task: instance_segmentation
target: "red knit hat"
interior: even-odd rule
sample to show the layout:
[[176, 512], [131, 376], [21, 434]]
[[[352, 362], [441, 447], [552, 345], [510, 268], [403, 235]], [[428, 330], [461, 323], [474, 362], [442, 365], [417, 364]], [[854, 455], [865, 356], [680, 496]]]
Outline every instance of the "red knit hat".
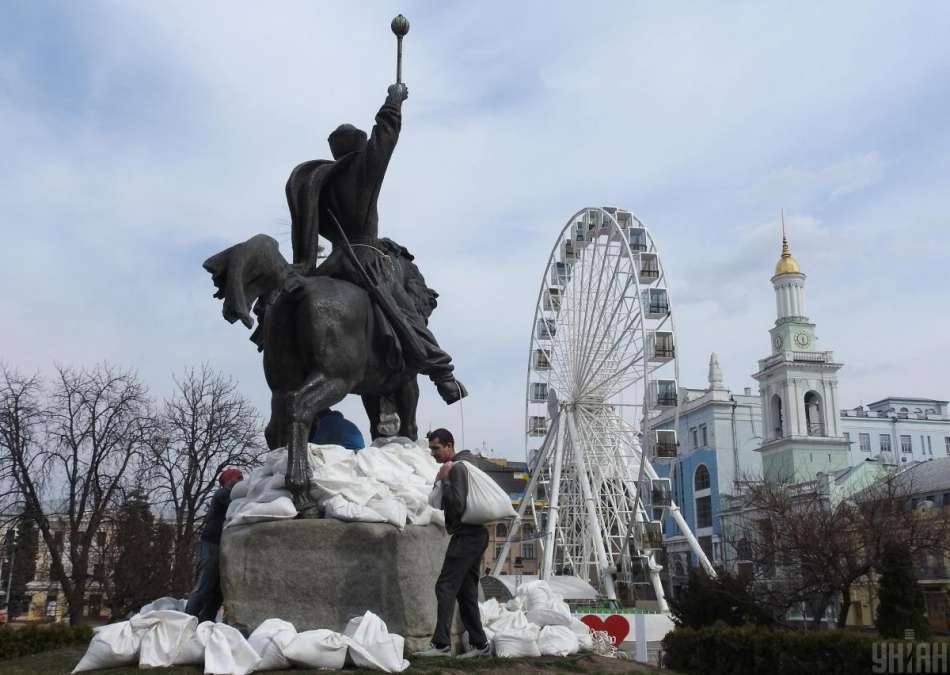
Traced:
[[219, 484], [223, 486], [229, 481], [235, 478], [239, 480], [243, 479], [243, 474], [239, 469], [233, 468], [230, 468], [223, 470], [219, 477]]

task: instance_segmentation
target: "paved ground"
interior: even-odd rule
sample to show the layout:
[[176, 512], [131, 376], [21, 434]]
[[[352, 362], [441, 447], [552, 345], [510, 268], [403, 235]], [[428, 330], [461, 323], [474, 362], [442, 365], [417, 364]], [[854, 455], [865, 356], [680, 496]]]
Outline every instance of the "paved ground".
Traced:
[[[406, 673], [413, 675], [461, 674], [475, 672], [484, 674], [499, 673], [506, 675], [526, 675], [532, 673], [551, 675], [559, 673], [649, 673], [659, 675], [676, 675], [669, 671], [640, 665], [633, 662], [590, 655], [578, 655], [564, 658], [548, 657], [521, 659], [480, 659], [464, 660], [435, 658], [414, 660]], [[85, 651], [85, 646], [57, 650], [18, 659], [0, 661], [0, 675], [64, 675], [70, 672]], [[178, 667], [153, 671], [165, 675], [201, 675], [203, 669], [196, 667]], [[136, 668], [120, 668], [94, 672], [104, 675], [140, 675], [144, 672]], [[314, 674], [324, 675], [332, 671], [301, 670], [269, 671], [278, 674], [295, 675]], [[374, 672], [353, 669], [337, 671], [349, 675]]]

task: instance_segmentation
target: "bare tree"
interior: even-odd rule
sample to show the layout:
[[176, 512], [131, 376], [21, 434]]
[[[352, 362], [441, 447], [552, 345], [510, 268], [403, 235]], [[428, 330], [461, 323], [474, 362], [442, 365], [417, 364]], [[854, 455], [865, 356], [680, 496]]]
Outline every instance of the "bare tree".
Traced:
[[81, 622], [86, 589], [91, 577], [89, 570], [96, 535], [125, 483], [130, 479], [146, 438], [153, 432], [146, 389], [134, 373], [103, 364], [89, 370], [58, 367], [48, 397], [38, 376], [26, 377], [4, 367], [0, 381], [0, 478], [5, 488], [3, 506], [8, 513], [30, 513], [50, 554], [50, 576], [61, 584], [72, 624]]
[[174, 519], [173, 587], [177, 593], [185, 593], [191, 586], [196, 538], [200, 517], [207, 501], [217, 487], [218, 474], [227, 466], [250, 467], [259, 463], [258, 458], [265, 449], [262, 443], [262, 422], [253, 405], [238, 392], [236, 383], [206, 366], [197, 369], [188, 369], [176, 382], [176, 392], [165, 402], [160, 421], [160, 430], [150, 441], [151, 460], [160, 503]]
[[916, 557], [926, 553], [942, 555], [950, 550], [950, 516], [937, 509], [925, 513], [911, 509], [912, 486], [898, 474], [890, 474], [847, 498], [836, 498], [833, 491], [817, 480], [796, 485], [779, 484], [761, 481], [745, 481], [743, 493], [724, 517], [724, 536], [736, 555], [740, 571], [753, 576], [758, 596], [777, 616], [783, 616], [794, 606], [805, 604], [812, 613], [812, 628], [819, 625], [827, 609], [838, 596], [842, 600], [837, 619], [838, 628], [845, 626], [852, 601], [852, 587], [862, 579], [871, 580], [879, 568], [885, 546], [897, 543]]

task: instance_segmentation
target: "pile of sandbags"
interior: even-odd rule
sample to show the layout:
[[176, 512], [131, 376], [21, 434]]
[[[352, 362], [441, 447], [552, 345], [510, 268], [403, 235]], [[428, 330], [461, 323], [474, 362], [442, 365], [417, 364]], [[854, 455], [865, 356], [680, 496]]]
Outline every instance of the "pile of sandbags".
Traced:
[[515, 597], [503, 605], [493, 598], [479, 604], [480, 614], [486, 635], [492, 644], [496, 657], [514, 657], [548, 655], [565, 656], [594, 648], [590, 628], [572, 615], [563, 598], [553, 591], [546, 581], [534, 581], [518, 586]]
[[87, 651], [73, 673], [137, 664], [141, 668], [159, 668], [180, 665], [203, 665], [205, 674], [242, 675], [257, 671], [278, 670], [296, 666], [309, 668], [342, 669], [348, 653], [357, 666], [385, 672], [401, 672], [410, 665], [403, 659], [404, 637], [389, 632], [384, 621], [371, 612], [350, 620], [342, 633], [324, 629], [297, 632], [293, 624], [277, 619], [270, 619], [262, 623], [247, 639], [236, 629], [225, 624], [208, 621], [199, 624], [195, 617], [173, 609], [153, 609], [155, 604], [169, 605], [163, 598], [128, 620], [97, 628]]
[[[327, 517], [346, 521], [390, 523], [401, 529], [408, 525], [444, 524], [443, 514], [429, 506], [427, 499], [439, 467], [429, 453], [407, 439], [379, 439], [373, 446], [354, 452], [340, 446], [310, 444], [308, 457], [312, 484], [311, 494]], [[252, 471], [248, 477], [233, 487], [227, 516], [226, 527], [255, 522], [296, 517], [297, 513], [285, 484], [287, 449], [277, 449], [266, 455], [264, 465]]]

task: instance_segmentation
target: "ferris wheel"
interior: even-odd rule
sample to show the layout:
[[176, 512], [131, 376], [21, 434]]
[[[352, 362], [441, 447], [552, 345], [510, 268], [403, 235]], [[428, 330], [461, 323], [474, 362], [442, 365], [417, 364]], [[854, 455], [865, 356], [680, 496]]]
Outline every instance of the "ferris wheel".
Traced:
[[[660, 609], [666, 608], [657, 555], [663, 545], [661, 515], [666, 509], [708, 572], [713, 569], [671, 498], [670, 480], [658, 476], [651, 463], [676, 457], [677, 397], [678, 370], [675, 331], [667, 277], [655, 243], [647, 227], [628, 210], [588, 207], [570, 217], [557, 238], [542, 276], [532, 327], [527, 374], [525, 411], [526, 453], [531, 475], [517, 517], [491, 574], [498, 576], [512, 542], [518, 541], [523, 521], [531, 521], [537, 529], [543, 552], [540, 575], [545, 580], [554, 575], [574, 575], [592, 584], [605, 598], [618, 598], [617, 582], [652, 584]], [[655, 429], [656, 418], [673, 408], [673, 424]]]

